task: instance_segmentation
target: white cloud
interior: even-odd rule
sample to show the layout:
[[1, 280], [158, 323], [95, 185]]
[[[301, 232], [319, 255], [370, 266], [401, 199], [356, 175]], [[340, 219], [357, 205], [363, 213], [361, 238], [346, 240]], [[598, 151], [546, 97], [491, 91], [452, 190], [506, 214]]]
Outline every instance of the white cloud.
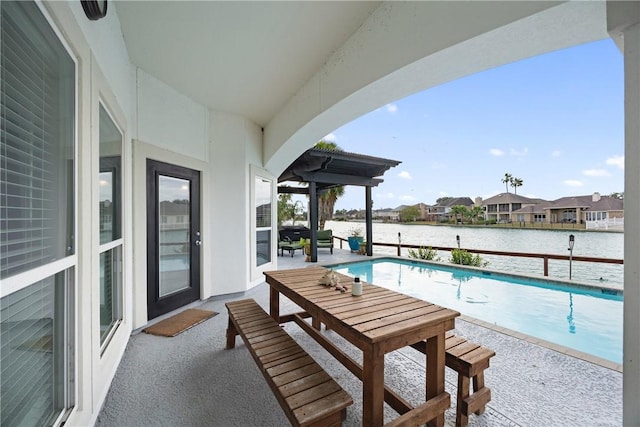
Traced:
[[623, 156], [618, 156], [616, 155], [606, 160], [606, 164], [618, 167], [620, 169], [624, 170], [624, 163], [625, 157]]
[[336, 135], [332, 133], [331, 133], [327, 135], [322, 139], [325, 141], [329, 142], [333, 142], [335, 143], [337, 139]]
[[528, 148], [525, 147], [522, 151], [518, 151], [515, 149], [511, 148], [510, 150], [510, 154], [513, 156], [522, 157], [527, 155], [528, 153]]
[[392, 114], [397, 112], [398, 110], [398, 108], [396, 104], [388, 104], [385, 106], [385, 110], [386, 108], [387, 112], [392, 113]]
[[398, 175], [398, 177], [409, 180], [412, 180], [412, 177], [409, 172], [405, 171], [401, 171]]
[[578, 180], [566, 180], [562, 183], [564, 183], [564, 185], [571, 187], [581, 187], [584, 185], [583, 182], [582, 182]]
[[502, 156], [505, 154], [504, 151], [501, 150], [496, 148], [493, 148], [489, 150], [489, 153], [494, 156]]
[[612, 175], [606, 170], [604, 169], [589, 169], [587, 170], [583, 170], [582, 173], [583, 175], [593, 177], [604, 177]]
[[409, 202], [415, 201], [417, 199], [413, 196], [409, 195], [403, 195], [398, 198], [402, 201]]
[[560, 157], [562, 153], [560, 150], [555, 150], [551, 152], [551, 156], [554, 157]]

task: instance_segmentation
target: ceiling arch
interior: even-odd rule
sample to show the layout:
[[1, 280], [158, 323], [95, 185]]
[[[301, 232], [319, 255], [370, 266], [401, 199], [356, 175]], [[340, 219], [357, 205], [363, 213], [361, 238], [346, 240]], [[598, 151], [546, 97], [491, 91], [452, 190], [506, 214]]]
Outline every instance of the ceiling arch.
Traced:
[[607, 37], [606, 18], [606, 4], [602, 2], [410, 2], [406, 3], [385, 3], [376, 9], [365, 23], [289, 101], [265, 127], [264, 163], [276, 176], [301, 153], [330, 132], [360, 116], [398, 99], [458, 78], [525, 58]]

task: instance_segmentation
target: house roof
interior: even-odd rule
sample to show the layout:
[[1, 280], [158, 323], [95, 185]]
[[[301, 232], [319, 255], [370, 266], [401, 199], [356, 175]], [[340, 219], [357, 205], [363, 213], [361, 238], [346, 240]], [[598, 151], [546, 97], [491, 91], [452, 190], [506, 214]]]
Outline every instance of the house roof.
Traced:
[[511, 213], [543, 213], [548, 210], [563, 209], [571, 209], [580, 208], [584, 210], [601, 211], [619, 211], [623, 210], [623, 200], [618, 199], [608, 196], [600, 196], [600, 200], [594, 201], [592, 195], [574, 196], [565, 197], [552, 201], [544, 201], [538, 204], [525, 206], [520, 209], [514, 211]]
[[494, 204], [516, 203], [529, 204], [537, 204], [545, 202], [545, 200], [537, 198], [530, 198], [523, 196], [511, 193], [501, 193], [483, 201], [483, 205]]
[[[332, 187], [346, 185], [367, 186], [371, 187], [376, 186], [384, 181], [380, 177], [389, 169], [398, 165], [400, 161], [348, 152], [315, 148], [311, 148], [298, 157], [278, 178], [278, 182], [296, 181], [301, 182], [315, 182], [319, 192]], [[306, 193], [306, 188], [294, 190], [290, 187], [281, 187], [278, 188], [280, 192], [291, 192]]]
[[516, 210], [513, 210], [512, 213], [529, 213], [534, 214], [538, 213], [542, 214], [545, 213], [545, 206], [549, 204], [542, 203], [540, 204], [528, 205]]
[[446, 207], [450, 207], [459, 205], [468, 206], [472, 206], [474, 203], [471, 198], [467, 197], [452, 197], [446, 199], [435, 205], [433, 206], [437, 207], [439, 206]]
[[545, 208], [548, 209], [579, 208], [597, 211], [606, 211], [623, 210], [623, 200], [618, 199], [610, 196], [600, 196], [599, 200], [595, 201], [593, 195], [586, 195], [584, 196], [576, 196], [564, 197], [553, 201]]

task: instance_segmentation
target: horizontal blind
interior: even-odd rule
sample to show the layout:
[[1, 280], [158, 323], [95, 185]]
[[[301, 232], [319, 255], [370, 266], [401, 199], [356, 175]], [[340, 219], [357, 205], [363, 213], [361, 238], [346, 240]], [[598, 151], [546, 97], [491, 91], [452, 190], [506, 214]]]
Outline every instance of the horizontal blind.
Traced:
[[72, 165], [73, 127], [74, 87], [68, 80], [69, 69], [73, 78], [74, 65], [57, 40], [51, 41], [52, 34], [43, 34], [42, 22], [36, 22], [38, 17], [51, 30], [35, 5], [30, 3], [2, 2], [1, 27], [1, 51], [0, 142], [0, 279], [49, 263], [66, 255], [69, 237], [67, 216], [71, 214], [67, 201], [72, 199], [73, 188], [69, 189], [69, 174], [73, 174]]
[[54, 360], [61, 356], [54, 345], [54, 308], [56, 281], [62, 281], [63, 273], [56, 276], [52, 276], [3, 298], [0, 310], [0, 379], [1, 398], [0, 403], [0, 426], [22, 425], [45, 425], [56, 412], [54, 390]]

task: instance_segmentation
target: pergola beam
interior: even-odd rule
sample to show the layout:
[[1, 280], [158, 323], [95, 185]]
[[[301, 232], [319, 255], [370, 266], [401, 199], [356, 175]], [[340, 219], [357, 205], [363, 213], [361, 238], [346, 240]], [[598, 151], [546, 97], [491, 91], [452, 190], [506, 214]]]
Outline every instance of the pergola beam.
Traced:
[[366, 177], [353, 175], [342, 174], [323, 172], [305, 172], [298, 175], [304, 182], [314, 182], [326, 184], [345, 185], [365, 186], [368, 187], [376, 186], [384, 181], [379, 178]]

